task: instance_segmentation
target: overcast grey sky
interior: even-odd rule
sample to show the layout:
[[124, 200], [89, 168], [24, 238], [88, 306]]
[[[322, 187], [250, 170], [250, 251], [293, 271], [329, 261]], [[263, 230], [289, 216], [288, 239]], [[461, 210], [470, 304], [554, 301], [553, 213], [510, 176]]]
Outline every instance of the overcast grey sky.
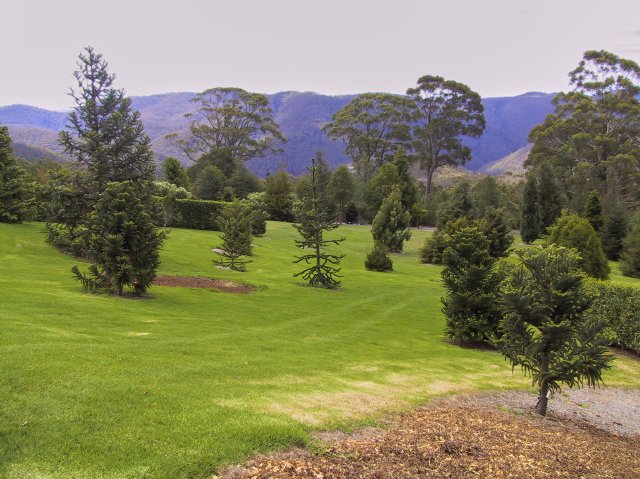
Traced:
[[0, 30], [0, 105], [21, 103], [56, 109], [72, 107], [68, 92], [79, 51], [90, 44], [108, 60], [111, 71], [118, 76], [117, 85], [133, 96], [178, 91], [199, 91], [216, 86], [234, 86], [265, 93], [287, 90], [314, 91], [330, 95], [374, 91], [402, 93], [423, 74], [435, 74], [467, 84], [484, 97], [514, 95], [530, 91], [556, 91], [567, 88], [567, 73], [576, 66], [584, 50], [605, 49], [640, 63], [640, 0], [579, 1], [569, 0], [450, 0], [444, 1], [392, 0], [388, 1], [288, 0], [171, 0], [0, 0], [2, 23]]

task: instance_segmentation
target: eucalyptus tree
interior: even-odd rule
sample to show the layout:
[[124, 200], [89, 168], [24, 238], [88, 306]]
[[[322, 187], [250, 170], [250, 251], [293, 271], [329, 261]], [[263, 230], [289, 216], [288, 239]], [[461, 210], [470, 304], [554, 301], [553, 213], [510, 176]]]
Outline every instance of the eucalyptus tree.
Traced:
[[[576, 69], [570, 72], [571, 91], [559, 93], [554, 99], [554, 113], [547, 116], [544, 123], [531, 130], [530, 140], [534, 145], [527, 163], [534, 166], [548, 161], [553, 167], [570, 204], [578, 193], [586, 188], [586, 192], [596, 189], [601, 195], [609, 187], [615, 190], [615, 201], [620, 200], [630, 208], [640, 205], [640, 118], [640, 66], [634, 62], [605, 51], [587, 51]], [[576, 198], [581, 208], [584, 202], [583, 198]], [[615, 186], [609, 183], [615, 178]]]
[[189, 121], [189, 135], [185, 138], [181, 138], [174, 134], [169, 135], [192, 161], [197, 161], [202, 154], [213, 154], [222, 151], [231, 158], [243, 162], [251, 158], [263, 157], [268, 151], [280, 151], [278, 145], [286, 141], [273, 117], [273, 113], [268, 99], [265, 95], [246, 91], [240, 88], [226, 87], [207, 89], [192, 99], [196, 106], [196, 112], [184, 115]]
[[462, 144], [462, 137], [480, 137], [485, 127], [484, 109], [479, 95], [466, 85], [437, 76], [426, 75], [418, 79], [416, 87], [407, 90], [407, 94], [413, 99], [416, 109], [415, 124], [412, 129], [412, 149], [426, 175], [426, 195], [430, 195], [433, 175], [441, 167], [447, 165], [463, 165], [471, 159], [471, 150]]
[[403, 96], [383, 93], [366, 93], [356, 97], [332, 116], [332, 120], [322, 127], [329, 138], [343, 141], [345, 145], [345, 152], [351, 159], [355, 167], [356, 172], [363, 182], [367, 183], [382, 165], [392, 160], [394, 154], [399, 146], [408, 147], [410, 140], [410, 124], [413, 120], [415, 112], [413, 103], [407, 98]]

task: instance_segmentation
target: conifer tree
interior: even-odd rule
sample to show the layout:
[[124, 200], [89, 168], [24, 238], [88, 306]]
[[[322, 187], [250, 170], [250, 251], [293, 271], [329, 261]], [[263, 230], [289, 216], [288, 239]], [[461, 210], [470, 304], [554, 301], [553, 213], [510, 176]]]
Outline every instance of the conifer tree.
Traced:
[[79, 163], [86, 165], [97, 187], [97, 193], [101, 193], [109, 182], [122, 181], [132, 181], [139, 187], [148, 186], [154, 180], [155, 164], [149, 138], [145, 133], [139, 112], [132, 110], [130, 98], [125, 96], [124, 90], [114, 88], [115, 75], [108, 73], [108, 63], [97, 53], [91, 47], [87, 47], [79, 56], [78, 69], [74, 74], [78, 90], [71, 89], [71, 95], [76, 105], [68, 117], [67, 130], [60, 133], [59, 140], [66, 153], [76, 158]]
[[585, 217], [593, 227], [596, 232], [599, 232], [602, 228], [604, 224], [604, 218], [602, 214], [602, 205], [597, 191], [592, 190], [587, 199], [584, 209], [584, 215]]
[[471, 219], [473, 215], [474, 209], [473, 199], [471, 195], [471, 185], [464, 179], [452, 190], [450, 195], [444, 203], [439, 206], [438, 211], [438, 227], [443, 227], [449, 222], [465, 217]]
[[373, 249], [368, 253], [365, 262], [365, 267], [368, 271], [387, 272], [393, 270], [393, 262], [387, 253], [387, 248], [379, 243], [374, 243]]
[[487, 238], [489, 242], [489, 253], [493, 258], [508, 257], [508, 250], [512, 244], [514, 239], [506, 222], [504, 210], [500, 208], [487, 207], [484, 216], [480, 219], [479, 224], [480, 229]]
[[628, 228], [628, 221], [627, 212], [621, 206], [617, 206], [612, 211], [610, 215], [605, 218], [602, 234], [602, 240], [603, 248], [608, 259], [615, 261], [619, 259], [623, 246], [623, 241], [627, 234]]
[[189, 179], [185, 169], [179, 161], [176, 158], [170, 157], [164, 160], [162, 164], [162, 171], [164, 180], [177, 186], [190, 190], [190, 185]]
[[223, 212], [219, 219], [219, 225], [222, 232], [221, 238], [222, 243], [215, 252], [221, 257], [218, 259], [212, 261], [219, 266], [227, 267], [235, 271], [246, 271], [246, 264], [251, 261], [242, 258], [251, 255], [252, 227], [251, 229], [252, 217], [247, 207], [238, 201], [234, 202], [224, 207]]
[[620, 254], [620, 269], [623, 275], [633, 277], [640, 278], [640, 213], [636, 213], [631, 219], [627, 235], [626, 236], [623, 241], [623, 248]]
[[374, 241], [386, 247], [391, 252], [398, 253], [402, 251], [404, 241], [410, 239], [411, 233], [408, 228], [411, 220], [410, 214], [402, 207], [400, 188], [396, 186], [383, 202], [373, 222], [371, 229]]
[[603, 250], [601, 240], [591, 225], [587, 220], [576, 215], [565, 214], [559, 218], [549, 229], [548, 243], [576, 249], [581, 258], [580, 263], [584, 271], [589, 275], [598, 279], [607, 279], [609, 274], [609, 266]]
[[2, 126], [0, 129], [0, 222], [15, 223], [19, 223], [23, 221], [27, 215], [29, 210], [31, 201], [29, 191], [29, 185], [26, 172], [20, 168], [17, 164], [14, 156], [10, 138], [7, 127]]
[[539, 214], [540, 228], [541, 233], [544, 233], [547, 227], [551, 226], [560, 215], [562, 211], [561, 199], [559, 193], [559, 189], [554, 177], [554, 172], [547, 162], [543, 162], [540, 166], [537, 172], [537, 201]]
[[320, 196], [319, 179], [317, 175], [316, 159], [312, 159], [312, 165], [308, 169], [310, 177], [309, 191], [303, 197], [297, 212], [297, 223], [293, 225], [301, 236], [301, 240], [295, 240], [296, 246], [304, 250], [308, 249], [313, 250], [309, 253], [297, 256], [293, 263], [304, 263], [307, 267], [293, 276], [301, 277], [314, 287], [321, 287], [329, 289], [334, 289], [340, 287], [339, 274], [340, 268], [337, 267], [344, 256], [328, 253], [325, 249], [332, 244], [337, 245], [346, 238], [342, 238], [329, 240], [324, 237], [324, 233], [338, 228], [339, 224], [333, 220], [333, 216], [323, 205]]
[[214, 166], [207, 166], [200, 174], [195, 181], [194, 186], [194, 191], [198, 198], [205, 200], [222, 200], [225, 187], [226, 178], [221, 170]]
[[93, 263], [89, 268], [89, 275], [82, 273], [76, 265], [72, 271], [88, 292], [108, 292], [122, 296], [125, 287], [130, 286], [136, 295], [143, 295], [151, 285], [160, 262], [159, 251], [166, 235], [154, 226], [151, 216], [138, 194], [137, 186], [131, 182], [115, 182], [109, 184], [101, 195], [90, 220], [90, 247], [89, 256]]
[[500, 324], [501, 336], [497, 343], [501, 351], [510, 361], [513, 367], [520, 366], [526, 374], [530, 375], [539, 392], [536, 410], [540, 415], [546, 415], [549, 393], [560, 390], [562, 383], [570, 387], [586, 385], [593, 386], [602, 381], [602, 370], [608, 368], [612, 357], [607, 351], [609, 340], [605, 322], [584, 314], [594, 300], [585, 289], [578, 255], [566, 248], [553, 245], [543, 248], [526, 248], [516, 252], [520, 262], [516, 265], [504, 264], [509, 270], [501, 288], [504, 316]]
[[527, 175], [524, 191], [521, 218], [521, 225], [520, 230], [522, 239], [525, 243], [529, 244], [536, 240], [540, 235], [540, 215], [538, 207], [538, 197], [536, 181], [532, 174]]
[[353, 178], [353, 176], [345, 165], [342, 165], [336, 169], [329, 180], [327, 190], [330, 200], [336, 205], [338, 216], [338, 221], [346, 222], [346, 210], [354, 195], [355, 184]]
[[464, 227], [452, 233], [443, 254], [443, 266], [442, 277], [446, 294], [442, 300], [446, 323], [446, 335], [458, 343], [480, 345], [489, 340], [497, 331], [500, 316], [497, 293], [500, 277], [494, 270], [495, 259], [489, 255], [489, 241], [477, 227]]

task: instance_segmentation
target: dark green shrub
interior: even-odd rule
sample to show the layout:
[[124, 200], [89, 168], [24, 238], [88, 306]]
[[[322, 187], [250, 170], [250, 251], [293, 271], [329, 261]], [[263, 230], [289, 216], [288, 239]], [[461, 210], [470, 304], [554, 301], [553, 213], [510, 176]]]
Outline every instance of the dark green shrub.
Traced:
[[632, 218], [629, 230], [623, 241], [623, 248], [620, 254], [620, 269], [623, 275], [637, 278], [640, 277], [640, 213], [636, 213]]
[[480, 345], [491, 339], [497, 332], [499, 321], [501, 317], [498, 306], [498, 286], [501, 280], [494, 268], [496, 260], [489, 255], [489, 241], [477, 227], [464, 227], [452, 233], [442, 257], [444, 267], [442, 277], [446, 293], [442, 301], [446, 324], [445, 334], [458, 343]]
[[485, 211], [484, 215], [479, 222], [479, 227], [489, 241], [489, 252], [491, 256], [495, 258], [506, 257], [508, 251], [514, 240], [506, 221], [504, 210], [500, 208], [487, 207]]
[[633, 287], [617, 285], [606, 282], [592, 280], [588, 282], [588, 287], [595, 294], [595, 299], [588, 314], [607, 323], [616, 335], [612, 340], [613, 344], [636, 353], [640, 355], [640, 289]]
[[175, 202], [175, 207], [172, 220], [169, 226], [180, 228], [207, 230], [219, 230], [218, 220], [226, 203], [226, 202], [203, 200], [177, 199]]
[[547, 243], [575, 249], [581, 257], [580, 264], [583, 270], [589, 275], [598, 279], [607, 279], [609, 274], [609, 266], [603, 250], [601, 241], [598, 235], [588, 220], [575, 215], [565, 214], [556, 220], [556, 222], [548, 229], [549, 233]]
[[623, 248], [623, 241], [627, 234], [629, 224], [627, 213], [622, 207], [616, 207], [605, 219], [601, 237], [602, 238], [603, 248], [608, 259], [613, 260], [618, 260]]
[[465, 227], [476, 226], [474, 222], [465, 217], [461, 217], [454, 221], [449, 222], [442, 228], [436, 229], [431, 235], [426, 237], [425, 241], [420, 251], [421, 262], [431, 264], [441, 264], [444, 251], [447, 247], [451, 234], [460, 229]]
[[387, 249], [382, 245], [376, 243], [371, 251], [367, 255], [365, 262], [365, 267], [368, 271], [387, 272], [393, 270], [393, 262], [387, 253]]

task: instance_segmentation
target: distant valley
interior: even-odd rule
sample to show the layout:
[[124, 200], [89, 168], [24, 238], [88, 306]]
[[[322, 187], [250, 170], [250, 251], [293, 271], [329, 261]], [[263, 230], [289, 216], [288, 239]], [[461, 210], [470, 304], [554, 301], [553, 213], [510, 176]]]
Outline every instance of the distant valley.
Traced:
[[[323, 151], [329, 164], [334, 167], [350, 161], [343, 153], [343, 143], [330, 141], [320, 129], [335, 113], [357, 95], [331, 96], [307, 92], [282, 92], [268, 95], [274, 114], [275, 119], [288, 142], [283, 145], [284, 152], [249, 161], [249, 167], [260, 177], [283, 169], [295, 175], [303, 173], [311, 158], [318, 150]], [[513, 97], [487, 98], [483, 100], [487, 125], [483, 136], [478, 139], [469, 139], [465, 142], [472, 150], [472, 160], [465, 166], [470, 170], [498, 174], [508, 171], [517, 172], [527, 154], [527, 139], [530, 129], [543, 121], [546, 115], [552, 111], [552, 94], [532, 92]], [[67, 113], [22, 105], [0, 106], [0, 123], [9, 127], [17, 155], [28, 160], [33, 160], [51, 157], [60, 161], [67, 161], [57, 142], [57, 132], [64, 128]], [[188, 126], [183, 114], [195, 111], [191, 100], [195, 93], [169, 93], [148, 96], [132, 97], [134, 109], [139, 110], [158, 162], [169, 156], [174, 156], [189, 164], [181, 151], [165, 138], [166, 134], [184, 131]]]

